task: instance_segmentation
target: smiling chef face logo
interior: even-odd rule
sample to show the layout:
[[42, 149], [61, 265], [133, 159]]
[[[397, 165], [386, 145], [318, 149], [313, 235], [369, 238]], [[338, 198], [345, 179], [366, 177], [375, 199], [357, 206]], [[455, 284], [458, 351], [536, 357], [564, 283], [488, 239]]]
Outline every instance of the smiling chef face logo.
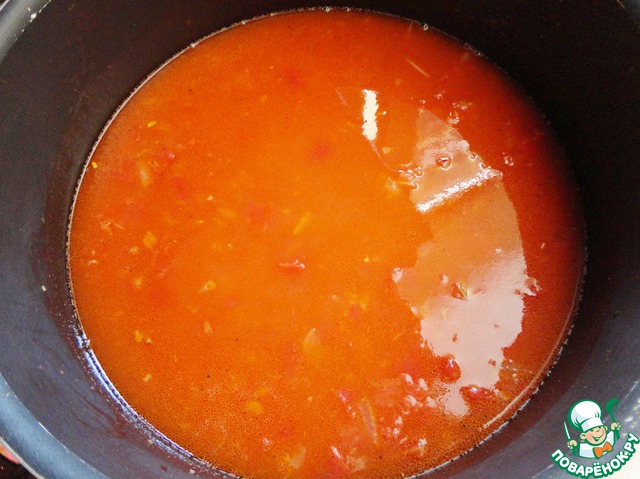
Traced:
[[[618, 407], [620, 401], [614, 398], [609, 400], [605, 406], [605, 410], [611, 421], [609, 426], [605, 425], [601, 407], [594, 400], [582, 400], [575, 403], [569, 408], [564, 425], [564, 431], [567, 442], [567, 446], [572, 456], [584, 459], [578, 463], [558, 449], [550, 456], [557, 465], [568, 473], [577, 477], [590, 478], [607, 477], [620, 469], [631, 457], [635, 452], [636, 446], [640, 441], [633, 433], [629, 432], [623, 446], [619, 446], [621, 434], [621, 424], [615, 420], [614, 413]], [[568, 425], [577, 432], [579, 439], [572, 438]]]
[[613, 413], [620, 402], [616, 399], [612, 399], [606, 403], [606, 409], [612, 420], [610, 428], [607, 428], [602, 421], [602, 412], [600, 407], [596, 402], [589, 400], [585, 400], [577, 402], [569, 409], [567, 416], [567, 420], [572, 427], [580, 432], [580, 443], [570, 437], [565, 421], [565, 432], [568, 442], [568, 447], [571, 449], [572, 453], [584, 458], [599, 458], [604, 455], [613, 451], [613, 446], [620, 436], [620, 424], [614, 420]]

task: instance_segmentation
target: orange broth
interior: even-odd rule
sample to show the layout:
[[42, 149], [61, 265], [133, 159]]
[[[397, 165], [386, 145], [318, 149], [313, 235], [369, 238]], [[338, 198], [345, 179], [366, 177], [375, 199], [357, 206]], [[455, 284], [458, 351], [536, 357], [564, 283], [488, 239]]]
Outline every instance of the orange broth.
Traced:
[[251, 478], [401, 477], [435, 467], [467, 451], [497, 429], [529, 399], [554, 361], [570, 324], [583, 269], [583, 231], [575, 187], [561, 151], [544, 119], [512, 82], [477, 53], [442, 34], [402, 19], [361, 12], [319, 9], [261, 18], [211, 36], [174, 58], [135, 92], [106, 129], [87, 165], [74, 207], [69, 249], [70, 275], [81, 325], [109, 379], [131, 407], [172, 440], [220, 469]]

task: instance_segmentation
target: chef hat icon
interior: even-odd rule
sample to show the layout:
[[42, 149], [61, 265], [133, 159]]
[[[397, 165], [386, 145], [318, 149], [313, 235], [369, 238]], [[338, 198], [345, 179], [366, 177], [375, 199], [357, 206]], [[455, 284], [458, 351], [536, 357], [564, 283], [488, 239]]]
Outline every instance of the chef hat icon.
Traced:
[[601, 419], [602, 413], [601, 409], [597, 403], [591, 400], [584, 400], [576, 403], [571, 407], [568, 413], [568, 419], [572, 427], [583, 432], [583, 433], [597, 426], [603, 426], [603, 423]]

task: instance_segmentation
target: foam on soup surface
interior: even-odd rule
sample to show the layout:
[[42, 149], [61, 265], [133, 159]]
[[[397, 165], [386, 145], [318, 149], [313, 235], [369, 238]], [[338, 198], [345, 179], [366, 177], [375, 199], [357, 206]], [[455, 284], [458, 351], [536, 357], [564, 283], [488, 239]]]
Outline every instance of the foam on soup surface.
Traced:
[[179, 55], [150, 78], [127, 102], [106, 130], [89, 161], [77, 196], [70, 233], [69, 262], [75, 301], [84, 330], [105, 373], [131, 407], [172, 440], [221, 469], [251, 478], [400, 477], [434, 467], [463, 453], [500, 427], [532, 395], [556, 357], [574, 309], [583, 266], [582, 228], [575, 188], [561, 152], [543, 118], [510, 80], [470, 48], [413, 22], [371, 13], [323, 10], [282, 14], [252, 21], [212, 36]]

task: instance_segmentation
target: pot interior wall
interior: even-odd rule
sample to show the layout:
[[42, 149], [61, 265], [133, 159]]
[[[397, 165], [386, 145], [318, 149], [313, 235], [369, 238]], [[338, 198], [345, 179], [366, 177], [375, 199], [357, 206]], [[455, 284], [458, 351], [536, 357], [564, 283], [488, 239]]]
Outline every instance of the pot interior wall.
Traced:
[[[0, 76], [0, 263], [3, 272], [0, 281], [0, 434], [35, 471], [48, 477], [193, 477], [190, 470], [215, 477], [216, 473], [181, 452], [168, 453], [162, 441], [149, 445], [146, 429], [121, 411], [115, 398], [90, 376], [90, 366], [75, 338], [75, 320], [66, 278], [65, 242], [67, 222], [75, 185], [85, 158], [110, 115], [136, 85], [166, 59], [200, 37], [238, 21], [272, 11], [318, 5], [312, 1], [230, 2], [205, 0], [95, 1], [55, 0], [40, 12], [36, 9], [47, 2], [9, 0], [0, 10]], [[640, 173], [640, 34], [633, 17], [639, 10], [635, 1], [626, 12], [616, 1], [542, 0], [524, 3], [505, 0], [355, 1], [330, 3], [379, 10], [422, 21], [456, 37], [480, 50], [517, 80], [547, 115], [574, 165], [583, 196], [588, 232], [589, 263], [583, 298], [574, 331], [557, 366], [534, 399], [503, 431], [468, 455], [431, 474], [435, 477], [488, 477], [499, 470], [511, 478], [532, 477], [550, 465], [549, 455], [566, 442], [561, 423], [569, 406], [586, 395], [602, 404], [613, 395], [622, 398], [619, 420], [630, 430], [640, 430], [631, 413], [640, 396], [633, 388], [639, 374], [630, 358], [637, 357], [640, 320]]]

